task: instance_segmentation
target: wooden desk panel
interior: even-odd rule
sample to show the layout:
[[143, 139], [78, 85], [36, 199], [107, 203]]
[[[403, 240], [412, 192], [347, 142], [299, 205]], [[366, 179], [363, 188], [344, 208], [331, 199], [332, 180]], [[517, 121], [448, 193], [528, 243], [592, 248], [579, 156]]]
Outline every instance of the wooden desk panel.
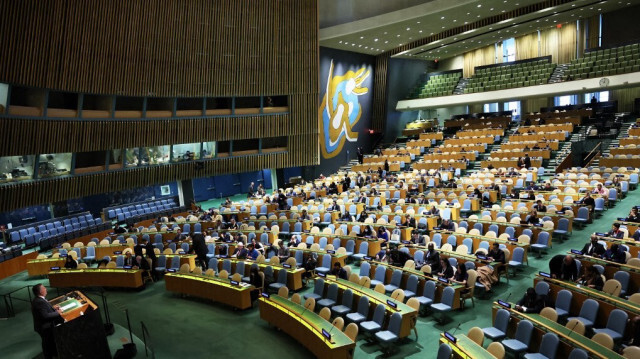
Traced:
[[23, 271], [27, 269], [27, 261], [36, 258], [39, 252], [34, 251], [12, 259], [0, 262], [0, 279], [8, 277]]
[[348, 359], [353, 358], [353, 352], [355, 348], [355, 342], [351, 341], [343, 332], [335, 331], [331, 332], [332, 342], [327, 341], [322, 334], [322, 329], [329, 331], [332, 325], [313, 312], [307, 310], [302, 306], [294, 303], [286, 299], [273, 295], [269, 299], [260, 297], [259, 302], [260, 318], [285, 332], [313, 353], [317, 358]]
[[26, 265], [29, 276], [38, 276], [47, 275], [51, 271], [50, 268], [53, 267], [64, 267], [66, 259], [64, 258], [48, 258], [46, 259], [38, 259], [28, 260]]
[[178, 273], [167, 273], [164, 278], [167, 291], [178, 293], [205, 299], [225, 304], [229, 306], [243, 310], [252, 307], [250, 292], [256, 288], [251, 285], [243, 286], [239, 286], [231, 285], [228, 280], [201, 275]]
[[[325, 278], [325, 293], [329, 286], [334, 283], [338, 284], [339, 294], [337, 303], [341, 303], [343, 293], [348, 289], [352, 290], [354, 307], [357, 308], [357, 304], [361, 296], [367, 296], [370, 300], [370, 313], [375, 312], [375, 307], [379, 304], [384, 304], [387, 309], [386, 313], [387, 319], [385, 322], [387, 323], [393, 313], [398, 312], [402, 315], [402, 319], [399, 336], [401, 338], [407, 337], [411, 334], [412, 324], [418, 315], [417, 311], [400, 301], [393, 300], [391, 297], [381, 293], [376, 292], [370, 288], [364, 288], [357, 284], [341, 279], [333, 279], [330, 277]], [[391, 308], [387, 303], [387, 301], [392, 301], [397, 305], [397, 309]]]
[[59, 271], [49, 272], [49, 278], [50, 286], [55, 287], [69, 288], [74, 287], [105, 287], [138, 288], [143, 286], [142, 274], [143, 270], [106, 269], [90, 269], [68, 270], [63, 269]]

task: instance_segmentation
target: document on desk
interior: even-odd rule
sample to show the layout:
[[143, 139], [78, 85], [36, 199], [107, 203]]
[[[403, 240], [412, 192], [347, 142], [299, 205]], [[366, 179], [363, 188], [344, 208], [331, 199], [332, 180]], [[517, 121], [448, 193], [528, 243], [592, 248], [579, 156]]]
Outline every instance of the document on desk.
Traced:
[[74, 302], [71, 302], [65, 305], [60, 307], [62, 311], [67, 311], [69, 309], [73, 308], [77, 306], [77, 304], [74, 300]]

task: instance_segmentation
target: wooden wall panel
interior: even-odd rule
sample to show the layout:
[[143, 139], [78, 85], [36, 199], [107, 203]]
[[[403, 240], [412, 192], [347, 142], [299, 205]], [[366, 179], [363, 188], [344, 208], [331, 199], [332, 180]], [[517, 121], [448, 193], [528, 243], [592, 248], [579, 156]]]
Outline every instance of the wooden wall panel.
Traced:
[[288, 95], [290, 114], [216, 119], [92, 120], [0, 119], [0, 156], [45, 153], [74, 152], [198, 142], [282, 136], [288, 136], [288, 152], [203, 161], [204, 168], [198, 171], [193, 163], [176, 164], [0, 186], [0, 211], [176, 180], [273, 168], [314, 165], [319, 163], [317, 118], [318, 86], [318, 25], [317, 0], [139, 0], [123, 1], [101, 0], [0, 0], [0, 81], [16, 85], [83, 93], [126, 96], [177, 97], [220, 97]]
[[[125, 148], [135, 146], [152, 146], [172, 144], [271, 137], [289, 135], [281, 130], [290, 126], [297, 129], [290, 134], [308, 133], [306, 126], [298, 125], [308, 121], [304, 118], [296, 117], [298, 124], [293, 124], [288, 113], [269, 116], [249, 116], [226, 118], [201, 119], [121, 120], [92, 120], [88, 121], [72, 120], [0, 119], [0, 156], [37, 154], [43, 153], [81, 152]], [[20, 128], [20, 138], [28, 138], [30, 141], [16, 141], [16, 128]]]
[[133, 1], [85, 0], [0, 0], [0, 43], [4, 44], [0, 66], [0, 81], [31, 86], [79, 92], [139, 96], [219, 96], [304, 93], [317, 92], [317, 38], [317, 2], [312, 0], [139, 0]]

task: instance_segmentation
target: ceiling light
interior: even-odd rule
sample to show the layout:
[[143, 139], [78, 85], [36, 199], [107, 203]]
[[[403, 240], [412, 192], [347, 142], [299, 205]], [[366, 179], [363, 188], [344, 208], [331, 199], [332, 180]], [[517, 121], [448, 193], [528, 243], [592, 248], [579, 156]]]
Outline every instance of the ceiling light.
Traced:
[[389, 42], [387, 41], [385, 41], [385, 44]]
[[360, 39], [364, 39], [363, 35], [362, 37], [361, 35]]
[[477, 6], [478, 8], [482, 7], [482, 4], [478, 4]]
[[495, 8], [490, 8], [490, 11], [493, 11], [494, 9]]
[[358, 47], [362, 47], [362, 45], [358, 45]]
[[422, 22], [418, 21], [417, 20], [417, 24], [420, 24]]
[[442, 15], [441, 20], [444, 20], [446, 18], [443, 16]]
[[375, 37], [374, 42], [377, 42], [378, 40], [378, 38], [376, 38]]
[[340, 39], [339, 43], [343, 43], [342, 39], [341, 41]]
[[410, 30], [409, 26], [408, 28], [406, 28], [407, 31], [411, 31]]
[[420, 30], [419, 33], [422, 33], [424, 31]]
[[399, 33], [397, 36], [398, 37], [400, 37]]

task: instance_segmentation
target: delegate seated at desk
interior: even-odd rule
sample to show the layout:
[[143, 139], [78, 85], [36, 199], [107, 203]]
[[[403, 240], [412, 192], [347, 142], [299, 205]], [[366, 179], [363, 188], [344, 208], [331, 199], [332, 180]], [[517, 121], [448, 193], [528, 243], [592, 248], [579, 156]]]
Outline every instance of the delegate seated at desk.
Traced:
[[631, 209], [628, 216], [625, 220], [625, 221], [630, 222], [639, 223], [640, 221], [640, 216], [636, 207], [635, 207]]
[[619, 239], [623, 239], [624, 237], [624, 231], [623, 233], [620, 229], [620, 224], [618, 223], [613, 223], [611, 230], [608, 233], [607, 231], [607, 236], [610, 237]]
[[595, 234], [591, 234], [590, 242], [586, 244], [585, 245], [581, 251], [584, 255], [587, 255], [595, 257], [601, 257], [606, 251], [605, 247], [600, 243], [599, 244], [598, 239]]
[[590, 212], [593, 213], [595, 206], [595, 201], [591, 196], [589, 192], [586, 192], [584, 197], [580, 200], [580, 202], [589, 208]]
[[444, 219], [439, 227], [443, 230], [451, 231], [455, 231], [455, 226], [453, 222], [449, 219]]
[[232, 257], [240, 259], [246, 259], [248, 255], [248, 253], [247, 249], [244, 248], [244, 243], [242, 242], [238, 242], [233, 254], [232, 253]]
[[526, 313], [539, 313], [545, 305], [545, 298], [537, 294], [534, 288], [529, 287], [524, 295], [516, 304], [515, 309], [518, 311]]
[[618, 244], [616, 243], [611, 246], [603, 255], [603, 259], [614, 262], [618, 263], [623, 264], [626, 262], [626, 255], [623, 248]]
[[604, 283], [601, 275], [596, 267], [591, 266], [586, 269], [585, 274], [578, 279], [578, 283], [581, 285], [598, 290], [602, 290]]
[[435, 248], [434, 242], [430, 242], [428, 245], [428, 249], [425, 254], [424, 258], [425, 262], [425, 265], [429, 265], [431, 267], [431, 271], [432, 273], [436, 273], [440, 272], [441, 267], [440, 266], [440, 258], [439, 253]]
[[[500, 249], [499, 244], [498, 242], [494, 242], [491, 250], [487, 255], [488, 259], [493, 262], [498, 262], [502, 264], [506, 264], [506, 259], [504, 251]], [[498, 270], [499, 271], [506, 271], [506, 270], [505, 266], [500, 266]]]
[[65, 269], [77, 269], [78, 265], [77, 261], [70, 255], [69, 254], [66, 258], [66, 260], [64, 266]]
[[451, 266], [449, 261], [445, 258], [441, 258], [443, 259], [440, 259], [440, 270], [441, 271], [437, 272], [439, 277], [442, 277], [448, 279], [452, 278], [454, 275], [453, 267]]

